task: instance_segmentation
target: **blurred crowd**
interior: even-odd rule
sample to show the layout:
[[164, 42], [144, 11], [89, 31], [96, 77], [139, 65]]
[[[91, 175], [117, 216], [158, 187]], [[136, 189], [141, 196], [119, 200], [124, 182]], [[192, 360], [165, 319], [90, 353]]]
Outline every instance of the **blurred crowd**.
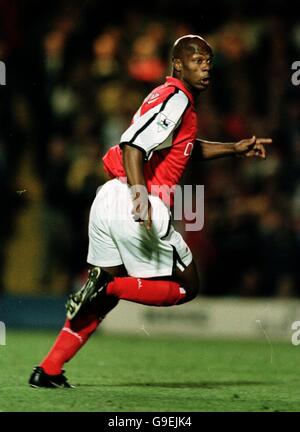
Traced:
[[211, 9], [206, 14], [198, 10], [197, 2], [189, 1], [184, 11], [179, 11], [179, 2], [162, 1], [150, 11], [139, 9], [135, 4], [124, 11], [110, 11], [109, 19], [101, 9], [101, 3], [92, 0], [84, 2], [68, 1], [40, 3], [32, 0], [27, 2], [0, 0], [0, 58], [7, 66], [7, 85], [0, 88], [0, 185], [3, 204], [0, 225], [0, 275], [4, 272], [6, 245], [15, 234], [14, 223], [21, 205], [26, 205], [26, 200], [18, 199], [16, 177], [24, 156], [29, 154], [43, 191], [41, 219], [45, 245], [42, 253], [41, 284], [47, 286], [56, 268], [67, 274], [66, 290], [70, 289], [86, 268], [88, 213], [97, 187], [105, 181], [101, 158], [109, 147], [117, 143], [139, 105], [151, 89], [164, 81], [165, 76], [170, 74], [169, 51], [175, 39], [187, 33], [201, 34], [209, 41], [215, 51], [212, 86], [199, 100], [199, 136], [207, 140], [230, 142], [255, 135], [274, 138], [266, 161], [234, 158], [203, 162], [192, 160], [184, 182], [205, 185], [205, 223], [203, 231], [185, 233], [197, 261], [203, 295], [275, 296], [300, 296], [300, 87], [293, 86], [291, 80], [293, 62], [300, 59], [300, 21], [292, 11], [287, 12], [283, 2], [240, 2], [245, 7], [232, 7], [235, 2], [224, 0], [217, 17]]

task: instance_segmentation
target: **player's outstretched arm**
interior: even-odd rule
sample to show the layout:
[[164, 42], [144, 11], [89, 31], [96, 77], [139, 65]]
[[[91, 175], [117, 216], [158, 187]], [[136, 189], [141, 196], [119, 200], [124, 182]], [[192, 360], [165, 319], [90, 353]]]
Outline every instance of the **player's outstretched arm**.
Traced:
[[265, 146], [272, 143], [272, 138], [257, 138], [254, 136], [248, 139], [244, 139], [238, 142], [234, 143], [229, 143], [213, 142], [197, 139], [194, 151], [196, 158], [202, 160], [207, 160], [219, 158], [229, 156], [234, 156], [257, 157], [264, 159], [266, 158], [266, 151]]

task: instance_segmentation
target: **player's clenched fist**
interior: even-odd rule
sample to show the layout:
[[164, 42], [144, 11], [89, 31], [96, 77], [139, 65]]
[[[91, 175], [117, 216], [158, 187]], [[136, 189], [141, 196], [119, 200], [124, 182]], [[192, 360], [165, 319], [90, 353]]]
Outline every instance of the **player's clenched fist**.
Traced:
[[152, 215], [151, 204], [149, 200], [148, 193], [146, 187], [142, 185], [135, 185], [131, 187], [132, 200], [133, 204], [132, 213], [135, 221], [145, 225], [147, 229], [150, 229], [152, 224]]

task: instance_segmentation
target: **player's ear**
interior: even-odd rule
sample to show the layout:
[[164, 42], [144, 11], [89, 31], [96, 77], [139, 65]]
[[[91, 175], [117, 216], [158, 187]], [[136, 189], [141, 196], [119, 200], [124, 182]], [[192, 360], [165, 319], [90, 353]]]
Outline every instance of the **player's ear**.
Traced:
[[173, 66], [175, 71], [180, 72], [182, 69], [182, 64], [180, 59], [175, 59], [177, 58], [173, 59]]

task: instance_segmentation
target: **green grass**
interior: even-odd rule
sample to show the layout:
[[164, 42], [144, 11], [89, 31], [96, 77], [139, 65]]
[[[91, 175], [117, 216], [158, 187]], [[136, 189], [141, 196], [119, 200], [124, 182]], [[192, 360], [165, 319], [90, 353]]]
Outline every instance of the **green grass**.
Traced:
[[32, 368], [45, 356], [56, 335], [50, 332], [25, 332], [7, 331], [7, 346], [0, 346], [0, 366], [1, 374], [0, 397], [0, 411], [18, 412], [95, 411], [99, 412], [110, 411], [114, 412], [127, 411], [206, 411], [210, 412], [245, 411], [300, 411], [299, 360], [300, 348], [289, 343], [273, 343], [271, 347], [267, 341], [255, 342], [227, 341], [200, 341], [192, 339], [143, 336], [139, 337], [107, 336], [100, 333], [93, 336], [89, 342], [66, 367], [66, 374], [70, 382], [77, 385], [76, 389], [69, 390], [33, 389], [26, 384]]

